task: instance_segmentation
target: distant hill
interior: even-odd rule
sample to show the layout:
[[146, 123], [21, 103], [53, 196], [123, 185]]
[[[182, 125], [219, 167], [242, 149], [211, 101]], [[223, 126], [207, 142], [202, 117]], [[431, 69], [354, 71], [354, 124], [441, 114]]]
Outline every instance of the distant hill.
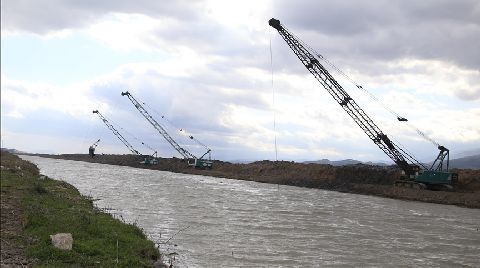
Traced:
[[26, 153], [15, 149], [3, 148], [1, 148], [1, 151], [4, 151], [15, 154], [19, 154]]
[[[471, 169], [480, 169], [480, 154], [477, 155], [469, 156], [450, 160], [450, 168]], [[389, 164], [378, 162], [362, 162], [357, 160], [351, 159], [347, 159], [343, 160], [333, 161], [326, 159], [311, 161], [304, 161], [303, 163], [307, 164], [311, 163], [318, 164], [326, 164], [334, 166], [342, 166], [359, 164], [363, 164], [381, 166], [386, 166]], [[431, 167], [431, 163], [426, 165], [427, 167]], [[394, 163], [391, 164], [394, 165]]]
[[475, 149], [465, 150], [467, 151], [456, 152], [455, 155], [456, 159], [461, 158], [467, 157], [470, 156], [476, 156], [480, 155], [480, 148], [473, 148]]
[[326, 164], [334, 166], [342, 166], [360, 164], [374, 165], [381, 166], [386, 166], [389, 164], [378, 162], [363, 162], [356, 160], [352, 159], [348, 159], [342, 160], [333, 161], [326, 159], [321, 159], [323, 160], [311, 161], [305, 161], [302, 163], [308, 164], [312, 163], [317, 164]]
[[450, 160], [450, 168], [470, 169], [480, 169], [480, 154], [477, 155], [469, 156], [456, 159]]
[[234, 160], [230, 160], [226, 161], [228, 162], [236, 164], [248, 164], [256, 161], [254, 160], [238, 159]]

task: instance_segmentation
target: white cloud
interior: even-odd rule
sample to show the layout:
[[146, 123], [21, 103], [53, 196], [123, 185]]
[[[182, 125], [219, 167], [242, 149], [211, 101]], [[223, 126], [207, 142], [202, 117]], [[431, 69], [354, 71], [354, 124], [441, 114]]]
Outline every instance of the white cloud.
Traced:
[[[61, 133], [57, 135], [47, 134], [49, 135], [30, 131], [28, 133], [2, 130], [2, 146], [9, 148], [14, 148], [21, 151], [32, 153], [63, 154], [81, 153], [85, 154], [88, 152], [88, 148], [95, 140], [88, 137], [79, 138], [77, 137], [70, 137], [66, 136]], [[114, 138], [110, 139], [102, 139], [102, 140], [98, 149], [98, 153], [103, 153], [128, 154], [129, 152], [124, 145]]]
[[[275, 134], [278, 142], [279, 157], [288, 159], [365, 157], [369, 160], [378, 160], [379, 154], [374, 144], [369, 142], [365, 135], [334, 101], [316, 80], [308, 76], [299, 76], [281, 73], [275, 76], [282, 88], [276, 92], [275, 107], [272, 106], [272, 96], [268, 72], [254, 68], [240, 68], [231, 72], [242, 80], [252, 80], [250, 86], [239, 88], [224, 87], [224, 80], [216, 80], [216, 75], [209, 70], [215, 61], [198, 61], [198, 65], [182, 65], [183, 61], [172, 58], [164, 62], [124, 65], [110, 73], [87, 82], [67, 88], [4, 79], [2, 91], [2, 107], [6, 104], [1, 116], [22, 116], [28, 119], [28, 115], [48, 109], [71, 115], [82, 121], [96, 120], [91, 114], [92, 109], [100, 109], [107, 117], [111, 116], [122, 126], [148, 126], [128, 101], [120, 96], [120, 92], [129, 89], [139, 99], [145, 101], [163, 115], [174, 120], [176, 126], [188, 129], [198, 138], [211, 147], [222, 151], [217, 157], [224, 159], [235, 159], [228, 153], [242, 147], [253, 156], [257, 151], [273, 157]], [[475, 119], [479, 114], [478, 108], [453, 108], [448, 102], [434, 103], [417, 99], [407, 86], [401, 90], [387, 92], [382, 99], [396, 108], [415, 110], [410, 122], [443, 144], [474, 144], [480, 141], [480, 126]], [[401, 142], [408, 147], [413, 143], [423, 142], [412, 129], [400, 125], [387, 114], [378, 113], [382, 107], [374, 107], [367, 111], [388, 135], [401, 138]], [[138, 135], [158, 135], [153, 131], [141, 130]], [[273, 129], [273, 107], [276, 112], [276, 134]], [[208, 82], [198, 88], [197, 76]], [[195, 74], [188, 69], [201, 66]], [[368, 144], [353, 150], [359, 142]], [[361, 100], [368, 103], [369, 99], [364, 96]], [[441, 115], [435, 109], [442, 108]], [[130, 120], [138, 120], [134, 125]], [[164, 140], [156, 138], [157, 143]], [[368, 151], [374, 152], [370, 157]], [[251, 105], [259, 101], [258, 105]]]
[[[232, 152], [243, 150], [251, 157], [273, 155], [273, 139], [277, 136], [280, 156], [293, 159], [318, 158], [351, 158], [358, 156], [376, 160], [382, 154], [311, 75], [303, 68], [294, 55], [279, 38], [273, 39], [275, 106], [272, 99], [269, 45], [270, 29], [267, 24], [272, 2], [242, 2], [208, 1], [186, 10], [186, 14], [197, 14], [190, 17], [181, 13], [186, 1], [166, 7], [152, 4], [150, 12], [147, 8], [132, 7], [126, 2], [116, 5], [109, 2], [101, 6], [89, 7], [79, 4], [73, 15], [76, 22], [70, 22], [59, 11], [52, 14], [63, 20], [56, 21], [43, 16], [39, 20], [43, 25], [22, 21], [16, 15], [7, 30], [19, 34], [19, 30], [33, 32], [42, 36], [63, 35], [87, 35], [113, 50], [124, 52], [148, 51], [160, 55], [162, 60], [124, 64], [105, 74], [99, 74], [81, 83], [63, 87], [47, 83], [12, 80], [2, 76], [2, 117], [20, 118], [27, 123], [31, 114], [53, 111], [84, 121], [96, 120], [91, 114], [91, 109], [98, 109], [122, 125], [137, 129], [140, 135], [155, 136], [155, 132], [147, 127], [125, 97], [120, 96], [121, 91], [130, 90], [133, 94], [173, 120], [177, 126], [188, 129], [205, 143], [221, 152], [219, 158], [236, 159]], [[479, 70], [469, 69], [439, 57], [417, 57], [413, 54], [398, 54], [392, 58], [382, 56], [380, 52], [370, 53], [356, 47], [357, 37], [337, 33], [310, 31], [309, 35], [330, 47], [349, 75], [369, 89], [390, 108], [405, 116], [415, 125], [441, 143], [467, 147], [480, 143], [479, 111], [475, 106], [480, 101]], [[400, 125], [379, 106], [357, 91], [349, 91], [385, 133], [397, 137], [409, 147], [422, 142], [412, 130]], [[176, 10], [170, 15], [153, 16], [154, 11]], [[60, 2], [61, 7], [49, 5], [50, 9], [58, 11], [70, 5]], [[390, 42], [380, 42], [387, 55], [392, 48], [387, 46]], [[56, 151], [66, 152], [65, 143], [58, 143]], [[351, 31], [368, 28], [369, 24], [362, 24], [360, 28], [343, 29]], [[277, 132], [273, 131], [273, 116], [275, 110]], [[381, 41], [385, 41], [382, 32], [376, 32]]]
[[[265, 31], [266, 27], [266, 18], [268, 17], [269, 9], [273, 2], [269, 1], [263, 1], [251, 0], [235, 1], [207, 0], [205, 4], [206, 15], [215, 21], [233, 30], [246, 27], [250, 32], [255, 31]], [[259, 27], [259, 25], [263, 25], [263, 27]]]
[[387, 71], [385, 75], [376, 76], [375, 79], [365, 77], [366, 80], [370, 80], [373, 86], [389, 86], [395, 89], [406, 90], [412, 90], [420, 94], [435, 95], [442, 95], [456, 97], [462, 97], [462, 92], [467, 92], [475, 98], [468, 98], [464, 100], [480, 100], [480, 85], [472, 82], [480, 79], [480, 70], [471, 70], [465, 69], [447, 62], [436, 60], [425, 60], [404, 58], [400, 60], [386, 63], [385, 68]]
[[9, 107], [2, 110], [2, 116], [24, 117], [29, 113], [37, 112], [39, 110], [49, 110], [70, 115], [79, 117], [83, 116], [88, 112], [84, 107], [93, 106], [103, 106], [98, 101], [89, 96], [89, 89], [80, 85], [69, 87], [63, 87], [42, 83], [35, 83], [15, 80], [11, 80], [2, 75], [2, 107]]
[[142, 14], [131, 14], [113, 13], [107, 15], [101, 20], [99, 20], [89, 25], [85, 28], [82, 31], [103, 43], [113, 49], [123, 51], [139, 49], [150, 51], [157, 49], [161, 50], [167, 48], [168, 46], [164, 41], [158, 38], [155, 33], [175, 26], [176, 22], [169, 18], [165, 18], [155, 19]]

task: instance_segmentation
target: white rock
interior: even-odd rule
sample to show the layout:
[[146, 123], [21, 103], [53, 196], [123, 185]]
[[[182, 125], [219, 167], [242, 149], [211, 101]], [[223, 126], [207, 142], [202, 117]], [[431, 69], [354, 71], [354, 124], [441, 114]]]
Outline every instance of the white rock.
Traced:
[[57, 233], [59, 234], [51, 235], [50, 236], [51, 240], [53, 245], [57, 248], [65, 250], [72, 250], [73, 238], [71, 233]]

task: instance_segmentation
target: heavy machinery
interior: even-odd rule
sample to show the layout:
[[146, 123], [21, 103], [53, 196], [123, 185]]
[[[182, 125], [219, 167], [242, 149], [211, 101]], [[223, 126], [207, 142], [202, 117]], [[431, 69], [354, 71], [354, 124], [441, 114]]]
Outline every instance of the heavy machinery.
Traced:
[[144, 160], [139, 163], [146, 165], [154, 165], [158, 164], [157, 153], [157, 152], [153, 150], [153, 149], [142, 142], [142, 144], [146, 146], [155, 152], [151, 155], [143, 155], [130, 144], [119, 132], [98, 110], [94, 110], [93, 113], [97, 114], [99, 117], [103, 122], [113, 133], [132, 153], [139, 156], [143, 158], [143, 159]]
[[95, 153], [94, 153], [96, 148], [98, 145], [100, 141], [100, 139], [99, 139], [89, 147], [89, 154], [92, 159], [95, 155]]
[[[448, 171], [449, 165], [449, 150], [435, 142], [434, 143], [440, 151], [437, 157], [430, 168], [421, 163], [394, 142], [385, 134], [380, 129], [362, 109], [358, 105], [320, 62], [324, 57], [305, 44], [291, 33], [281, 24], [279, 20], [273, 18], [269, 20], [269, 25], [278, 31], [281, 36], [309, 72], [313, 75], [335, 100], [378, 147], [394, 161], [403, 171], [405, 178], [394, 183], [399, 186], [407, 186], [417, 188], [444, 189], [451, 189], [453, 184], [458, 181], [458, 175]], [[409, 121], [406, 119], [397, 115], [397, 120], [403, 122]], [[416, 131], [431, 141], [434, 141], [425, 136], [421, 131]], [[360, 85], [356, 85], [359, 89], [363, 89]]]
[[[211, 160], [211, 149], [197, 140], [191, 135], [188, 135], [190, 139], [195, 141], [206, 149], [206, 151], [201, 157], [197, 157], [184, 148], [179, 145], [167, 132], [164, 127], [155, 120], [148, 112], [143, 105], [139, 102], [127, 91], [120, 94], [123, 96], [127, 96], [132, 103], [135, 107], [144, 117], [163, 137], [185, 160], [187, 160], [188, 165], [196, 168], [203, 169], [207, 168], [211, 170], [213, 163]], [[203, 159], [208, 153], [208, 159]]]

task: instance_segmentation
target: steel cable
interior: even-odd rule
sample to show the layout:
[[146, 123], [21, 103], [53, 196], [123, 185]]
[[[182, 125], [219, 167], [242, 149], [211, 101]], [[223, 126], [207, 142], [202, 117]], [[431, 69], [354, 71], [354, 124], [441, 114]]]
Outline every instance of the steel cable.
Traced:
[[[407, 126], [415, 130], [417, 134], [437, 147], [440, 146], [439, 143], [434, 140], [421, 130], [410, 123], [408, 121], [405, 117], [401, 116], [366, 89], [347, 75], [335, 65], [326, 58], [321, 54], [317, 52], [317, 51], [295, 35], [289, 31], [289, 33], [301, 42], [303, 46], [307, 47], [309, 50], [321, 60], [323, 61], [339, 74], [344, 77], [350, 82], [357, 88], [369, 96], [373, 100], [378, 103], [391, 114], [396, 117], [399, 122], [406, 122]], [[285, 29], [289, 30], [288, 29], [282, 25]]]

